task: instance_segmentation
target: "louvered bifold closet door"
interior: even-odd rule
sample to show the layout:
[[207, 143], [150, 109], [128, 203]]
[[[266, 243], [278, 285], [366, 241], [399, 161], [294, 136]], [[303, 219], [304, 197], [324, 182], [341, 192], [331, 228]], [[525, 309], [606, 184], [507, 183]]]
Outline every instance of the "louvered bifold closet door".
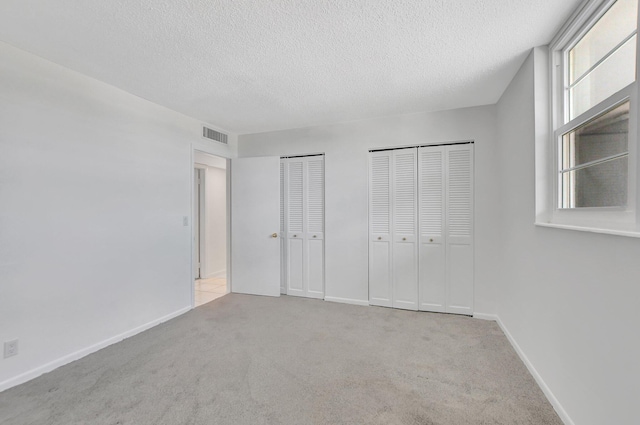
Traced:
[[305, 191], [306, 195], [305, 222], [305, 284], [307, 297], [323, 299], [324, 295], [324, 156], [314, 156], [306, 158], [305, 165]]
[[294, 296], [306, 296], [306, 289], [304, 283], [304, 238], [305, 240], [304, 227], [305, 206], [304, 203], [304, 160], [301, 158], [293, 158], [284, 160], [285, 166], [285, 191], [286, 195], [285, 202], [286, 252], [285, 262], [286, 274], [286, 294]]
[[417, 196], [417, 148], [393, 150], [392, 197], [392, 257], [393, 307], [397, 308], [414, 310], [418, 310], [418, 279]]
[[283, 169], [283, 191], [285, 195], [282, 202], [285, 245], [283, 249], [284, 269], [286, 288], [285, 293], [289, 295], [324, 299], [324, 156], [318, 156], [282, 159]]
[[369, 170], [369, 304], [379, 306], [392, 307], [392, 284], [391, 267], [392, 251], [391, 240], [392, 228], [391, 217], [392, 213], [391, 208], [392, 201], [391, 196], [392, 151], [370, 153]]
[[446, 186], [446, 223], [447, 289], [447, 312], [469, 315], [473, 315], [473, 276], [474, 262], [473, 235], [474, 231], [473, 216], [474, 201], [473, 196], [474, 191], [473, 170], [473, 144], [446, 146], [446, 159], [447, 179]]
[[433, 147], [422, 147], [418, 149], [418, 179], [419, 219], [419, 311], [446, 312], [446, 268], [445, 225], [445, 146], [435, 146]]

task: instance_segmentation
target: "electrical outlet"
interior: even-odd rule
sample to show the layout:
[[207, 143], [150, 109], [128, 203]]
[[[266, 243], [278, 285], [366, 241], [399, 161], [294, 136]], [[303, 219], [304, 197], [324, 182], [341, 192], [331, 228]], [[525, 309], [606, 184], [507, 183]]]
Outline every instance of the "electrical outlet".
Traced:
[[7, 358], [18, 355], [18, 340], [16, 339], [17, 340], [8, 341], [4, 342], [4, 358]]

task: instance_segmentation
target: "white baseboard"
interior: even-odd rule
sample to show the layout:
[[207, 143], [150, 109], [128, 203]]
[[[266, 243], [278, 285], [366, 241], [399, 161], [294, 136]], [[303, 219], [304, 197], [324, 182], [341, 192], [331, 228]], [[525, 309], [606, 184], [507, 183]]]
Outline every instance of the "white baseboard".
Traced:
[[[494, 315], [498, 324], [518, 355], [526, 366], [529, 371], [534, 378], [546, 397], [553, 407], [558, 415], [565, 425], [576, 425], [569, 416], [558, 400], [544, 381], [526, 355], [519, 346], [506, 327], [497, 315]], [[484, 315], [488, 317], [492, 315]]]
[[208, 273], [206, 276], [206, 278], [225, 278], [227, 277], [227, 273], [226, 269], [222, 269], [214, 272]]
[[498, 317], [496, 314], [478, 313], [474, 313], [473, 315], [473, 319], [474, 318], [482, 320], [495, 321], [497, 322], [498, 321]]
[[189, 311], [192, 308], [189, 306], [172, 313], [105, 340], [85, 348], [69, 354], [26, 372], [4, 381], [0, 382], [0, 392], [29, 381], [45, 373], [51, 372], [55, 369], [93, 353], [101, 349], [135, 335], [176, 317]]
[[325, 296], [324, 299], [325, 301], [341, 303], [357, 305], [364, 306], [369, 306], [369, 301], [367, 300], [350, 299], [346, 298], [335, 297]]

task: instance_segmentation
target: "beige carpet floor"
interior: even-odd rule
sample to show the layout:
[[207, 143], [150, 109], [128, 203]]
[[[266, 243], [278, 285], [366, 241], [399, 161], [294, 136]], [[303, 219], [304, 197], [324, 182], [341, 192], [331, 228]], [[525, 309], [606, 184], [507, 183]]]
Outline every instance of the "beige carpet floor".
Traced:
[[496, 323], [457, 316], [348, 305], [290, 297], [272, 298], [230, 294], [156, 327], [0, 394], [0, 424], [97, 425], [230, 424], [413, 424], [417, 425], [498, 424], [562, 425], [556, 414]]

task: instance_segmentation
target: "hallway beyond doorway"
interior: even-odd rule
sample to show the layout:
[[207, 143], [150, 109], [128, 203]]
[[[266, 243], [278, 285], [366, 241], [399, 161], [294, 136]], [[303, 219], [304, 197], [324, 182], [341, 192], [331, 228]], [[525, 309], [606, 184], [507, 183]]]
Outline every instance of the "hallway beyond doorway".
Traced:
[[206, 279], [195, 279], [195, 308], [228, 294], [226, 278], [210, 278]]

